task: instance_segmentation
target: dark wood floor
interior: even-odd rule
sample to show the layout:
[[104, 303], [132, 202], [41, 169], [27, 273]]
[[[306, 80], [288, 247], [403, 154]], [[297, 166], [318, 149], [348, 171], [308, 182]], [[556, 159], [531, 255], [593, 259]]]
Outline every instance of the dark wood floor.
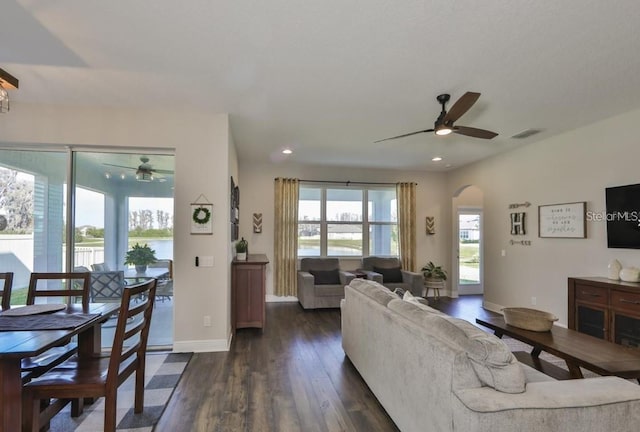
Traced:
[[[267, 307], [267, 323], [264, 333], [255, 329], [238, 330], [229, 352], [195, 354], [187, 368], [155, 430], [160, 431], [249, 432], [276, 431], [332, 432], [337, 431], [394, 431], [398, 430], [343, 352], [341, 342], [339, 309], [304, 311], [298, 303], [269, 303]], [[430, 304], [447, 313], [474, 322], [475, 318], [493, 314], [482, 310], [482, 296], [466, 296], [458, 299], [443, 298]]]

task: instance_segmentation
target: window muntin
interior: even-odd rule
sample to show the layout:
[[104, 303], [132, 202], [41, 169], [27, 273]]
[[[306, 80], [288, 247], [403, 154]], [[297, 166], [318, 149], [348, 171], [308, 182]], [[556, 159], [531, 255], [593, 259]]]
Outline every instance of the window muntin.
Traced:
[[299, 194], [298, 239], [298, 257], [324, 256], [339, 257], [356, 257], [367, 255], [398, 256], [397, 203], [395, 187], [364, 187], [360, 188], [313, 185], [301, 185]]

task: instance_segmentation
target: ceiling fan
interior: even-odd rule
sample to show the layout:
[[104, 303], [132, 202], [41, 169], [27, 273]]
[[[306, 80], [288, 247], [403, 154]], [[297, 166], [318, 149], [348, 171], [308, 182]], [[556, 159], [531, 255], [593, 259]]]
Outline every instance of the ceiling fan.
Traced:
[[443, 136], [452, 133], [478, 138], [487, 139], [491, 139], [499, 134], [487, 130], [463, 126], [457, 126], [453, 124], [470, 109], [480, 96], [480, 93], [471, 92], [467, 92], [456, 101], [447, 113], [445, 106], [450, 99], [450, 94], [440, 94], [436, 99], [442, 106], [441, 112], [435, 123], [433, 128], [410, 133], [375, 141], [375, 143], [390, 140], [406, 137], [417, 134], [429, 132], [433, 132], [437, 135]]
[[136, 180], [145, 182], [149, 182], [154, 180], [156, 174], [172, 174], [175, 172], [171, 170], [155, 169], [149, 162], [149, 158], [145, 156], [140, 157], [141, 164], [137, 167], [131, 167], [125, 166], [106, 163], [103, 163], [103, 165], [136, 170]]

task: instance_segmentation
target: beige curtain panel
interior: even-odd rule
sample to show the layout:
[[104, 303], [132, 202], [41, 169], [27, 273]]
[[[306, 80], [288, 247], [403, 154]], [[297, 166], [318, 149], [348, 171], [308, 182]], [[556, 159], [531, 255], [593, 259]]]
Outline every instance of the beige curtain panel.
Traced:
[[396, 187], [398, 211], [398, 232], [400, 257], [402, 268], [409, 271], [415, 271], [416, 241], [416, 183], [397, 183]]
[[275, 178], [275, 230], [274, 247], [275, 251], [274, 282], [274, 295], [279, 296], [297, 296], [296, 276], [297, 272], [297, 237], [299, 179]]

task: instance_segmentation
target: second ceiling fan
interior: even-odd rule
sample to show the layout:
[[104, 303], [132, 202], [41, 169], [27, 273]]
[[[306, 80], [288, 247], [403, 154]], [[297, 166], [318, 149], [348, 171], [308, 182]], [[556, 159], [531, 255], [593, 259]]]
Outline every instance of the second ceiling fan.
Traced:
[[435, 123], [433, 128], [414, 132], [375, 141], [375, 143], [390, 140], [396, 139], [427, 132], [435, 132], [436, 135], [446, 135], [453, 133], [478, 138], [487, 139], [491, 139], [499, 134], [487, 130], [464, 126], [457, 126], [453, 124], [470, 109], [480, 96], [480, 93], [472, 92], [467, 92], [456, 101], [447, 113], [445, 106], [450, 99], [450, 94], [442, 94], [437, 96], [437, 100], [442, 106], [441, 112]]

